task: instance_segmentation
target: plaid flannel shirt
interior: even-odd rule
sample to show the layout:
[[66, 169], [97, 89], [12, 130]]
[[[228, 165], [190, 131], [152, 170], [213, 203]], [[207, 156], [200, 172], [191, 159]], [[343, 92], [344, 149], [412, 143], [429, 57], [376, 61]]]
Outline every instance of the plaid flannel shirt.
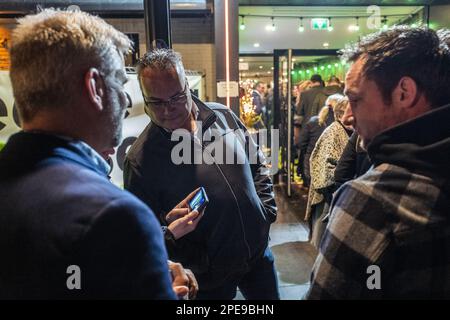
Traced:
[[[382, 164], [358, 179], [346, 184], [339, 189], [333, 204], [329, 223], [321, 243], [321, 250], [313, 268], [311, 288], [308, 294], [308, 299], [355, 299], [386, 298], [417, 298], [450, 297], [450, 225], [448, 216], [450, 208], [448, 197], [443, 197], [439, 183], [425, 176], [413, 174], [402, 168], [392, 165]], [[369, 279], [375, 272], [369, 268], [372, 264], [380, 268], [381, 289], [369, 289], [367, 283], [374, 279]]]
[[[419, 298], [450, 297], [450, 228], [449, 217], [450, 205], [448, 196], [443, 193], [443, 188], [449, 188], [449, 182], [444, 179], [432, 179], [423, 175], [412, 173], [405, 169], [395, 165], [381, 164], [361, 177], [344, 185], [338, 191], [331, 209], [330, 221], [321, 243], [320, 253], [314, 265], [310, 290], [307, 295], [307, 299], [356, 299], [387, 298]], [[367, 284], [373, 280], [374, 271], [369, 268], [372, 264], [380, 268], [381, 289], [369, 289]]]

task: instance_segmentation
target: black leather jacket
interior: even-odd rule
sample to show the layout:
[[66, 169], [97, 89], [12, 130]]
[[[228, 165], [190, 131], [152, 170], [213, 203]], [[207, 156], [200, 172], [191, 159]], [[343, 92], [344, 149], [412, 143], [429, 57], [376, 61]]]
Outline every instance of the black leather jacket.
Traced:
[[[194, 231], [175, 241], [165, 240], [170, 259], [181, 262], [185, 267], [192, 269], [203, 289], [216, 286], [226, 281], [226, 277], [235, 272], [246, 272], [251, 261], [261, 256], [267, 246], [270, 224], [276, 220], [276, 206], [273, 193], [273, 187], [268, 168], [260, 151], [252, 139], [245, 138], [246, 129], [239, 119], [226, 107], [217, 103], [204, 103], [193, 97], [199, 111], [197, 121], [203, 121], [202, 131], [205, 138], [201, 145], [193, 143], [190, 152], [195, 152], [195, 145], [203, 151], [204, 161], [199, 164], [175, 164], [172, 160], [171, 155], [179, 141], [171, 141], [171, 134], [153, 123], [149, 124], [131, 148], [125, 161], [124, 178], [125, 188], [143, 200], [157, 215], [162, 225], [166, 224], [165, 215], [188, 194], [198, 187], [204, 186], [209, 198], [209, 203], [201, 220]], [[231, 151], [234, 158], [238, 157], [243, 160], [242, 164], [220, 164], [220, 158], [225, 163], [225, 156], [216, 155], [219, 146], [225, 146], [225, 154]], [[253, 164], [248, 163], [252, 155], [259, 161]], [[211, 134], [216, 136], [214, 142], [210, 141]], [[189, 133], [189, 139], [193, 139]]]

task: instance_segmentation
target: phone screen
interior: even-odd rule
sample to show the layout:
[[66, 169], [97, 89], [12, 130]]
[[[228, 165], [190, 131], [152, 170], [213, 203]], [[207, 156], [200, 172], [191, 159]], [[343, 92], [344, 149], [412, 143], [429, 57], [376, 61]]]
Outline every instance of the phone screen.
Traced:
[[198, 210], [199, 208], [203, 208], [203, 207], [207, 202], [208, 201], [204, 188], [200, 188], [200, 189], [191, 200], [190, 199], [189, 205], [192, 211], [194, 210]]

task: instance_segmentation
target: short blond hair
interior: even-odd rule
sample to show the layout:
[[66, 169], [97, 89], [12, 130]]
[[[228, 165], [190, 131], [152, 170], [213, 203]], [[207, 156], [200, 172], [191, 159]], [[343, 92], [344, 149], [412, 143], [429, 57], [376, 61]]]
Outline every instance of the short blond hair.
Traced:
[[318, 116], [319, 120], [318, 121], [320, 126], [322, 126], [325, 124], [328, 117], [330, 107], [333, 109], [337, 102], [341, 100], [344, 96], [340, 94], [337, 93], [332, 95], [327, 98], [325, 102], [325, 106], [320, 111]]
[[335, 120], [338, 121], [344, 115], [345, 111], [348, 106], [349, 102], [348, 97], [344, 96], [334, 105], [333, 109]]
[[83, 83], [83, 75], [92, 67], [96, 68], [108, 78], [113, 69], [111, 62], [114, 55], [127, 54], [131, 48], [131, 42], [126, 35], [118, 31], [101, 19], [81, 11], [67, 11], [47, 9], [36, 14], [26, 16], [18, 20], [18, 25], [12, 34], [11, 63], [10, 73], [14, 95], [21, 119], [26, 121], [32, 119], [36, 113], [45, 108], [61, 108], [68, 105], [75, 97], [79, 96]]

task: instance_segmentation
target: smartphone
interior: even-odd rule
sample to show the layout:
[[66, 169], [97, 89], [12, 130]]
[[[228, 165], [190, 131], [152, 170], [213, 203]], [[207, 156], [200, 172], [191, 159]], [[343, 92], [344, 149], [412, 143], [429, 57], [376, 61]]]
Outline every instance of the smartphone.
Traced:
[[199, 212], [205, 208], [209, 201], [204, 188], [202, 186], [189, 202], [189, 207], [191, 211], [197, 210]]

